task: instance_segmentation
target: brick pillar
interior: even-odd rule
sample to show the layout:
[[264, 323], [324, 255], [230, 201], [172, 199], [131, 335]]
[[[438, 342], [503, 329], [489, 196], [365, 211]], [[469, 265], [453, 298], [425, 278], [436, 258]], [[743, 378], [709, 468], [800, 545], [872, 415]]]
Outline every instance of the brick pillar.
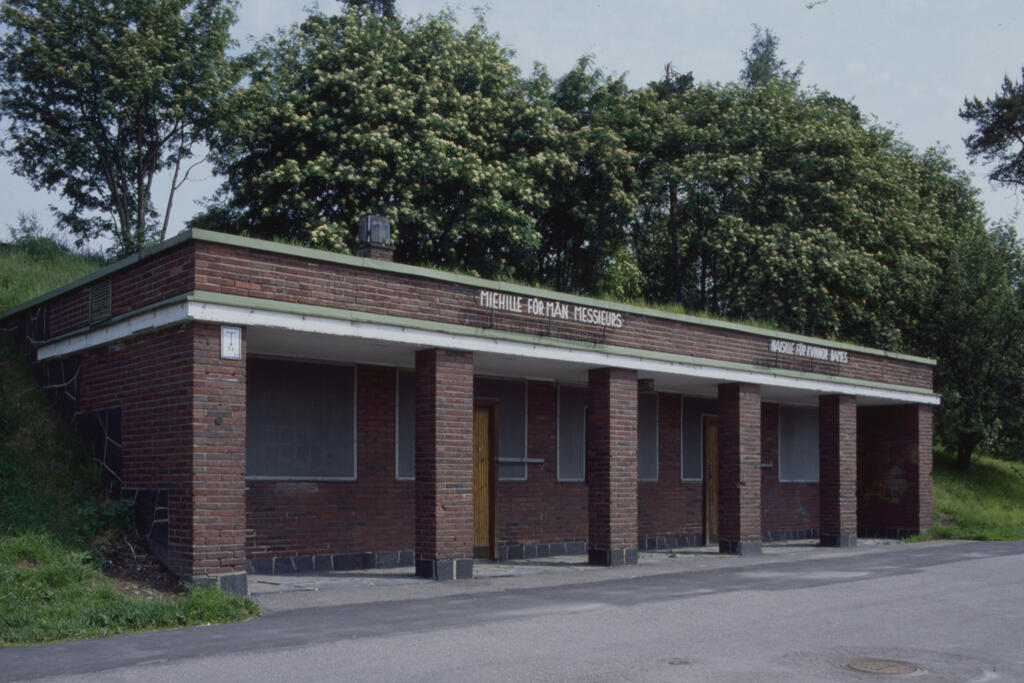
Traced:
[[761, 550], [761, 414], [760, 386], [751, 384], [723, 384], [718, 386], [719, 507], [719, 536], [720, 552], [730, 554], [759, 554]]
[[589, 374], [587, 428], [587, 466], [589, 521], [589, 563], [602, 566], [637, 564], [637, 376], [635, 371], [610, 368], [592, 369]]
[[191, 424], [192, 431], [190, 481], [185, 493], [185, 512], [191, 524], [190, 550], [185, 553], [184, 577], [198, 583], [213, 583], [232, 593], [246, 595], [245, 550], [246, 519], [245, 498], [246, 373], [244, 333], [241, 342], [241, 359], [221, 359], [221, 326], [195, 323], [192, 327], [192, 401]]
[[828, 395], [819, 397], [820, 539], [821, 545], [836, 547], [855, 547], [857, 540], [857, 514], [856, 489], [857, 467], [856, 451], [857, 447], [857, 409], [855, 396]]
[[443, 581], [472, 578], [473, 508], [473, 353], [431, 348], [416, 353], [416, 470], [415, 497], [416, 518], [415, 563], [417, 576]]
[[916, 519], [918, 532], [923, 532], [930, 528], [933, 516], [933, 495], [932, 484], [933, 456], [933, 408], [929, 405], [915, 405], [912, 418], [916, 427], [917, 439], [915, 447], [918, 465], [915, 480], [918, 496], [916, 508]]
[[858, 534], [863, 537], [882, 537], [901, 538], [927, 530], [932, 523], [932, 439], [933, 419], [931, 406], [916, 404], [866, 407], [858, 409], [857, 454]]

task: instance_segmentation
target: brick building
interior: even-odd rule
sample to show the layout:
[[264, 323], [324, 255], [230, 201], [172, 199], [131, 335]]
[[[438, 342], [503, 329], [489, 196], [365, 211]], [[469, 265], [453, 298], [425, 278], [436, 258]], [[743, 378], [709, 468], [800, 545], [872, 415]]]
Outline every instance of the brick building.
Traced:
[[819, 538], [823, 545], [847, 546], [866, 535], [902, 536], [927, 528], [931, 518], [932, 360], [393, 263], [386, 233], [374, 237], [365, 222], [361, 256], [340, 255], [200, 230], [185, 233], [1, 315], [0, 323], [30, 347], [40, 375], [103, 467], [114, 493], [135, 500], [137, 527], [157, 557], [182, 577], [245, 593], [247, 572], [288, 572], [404, 565], [438, 581], [472, 577], [474, 557], [512, 558], [581, 552], [602, 566], [635, 563], [638, 550], [717, 543], [724, 553], [757, 553], [766, 539]]

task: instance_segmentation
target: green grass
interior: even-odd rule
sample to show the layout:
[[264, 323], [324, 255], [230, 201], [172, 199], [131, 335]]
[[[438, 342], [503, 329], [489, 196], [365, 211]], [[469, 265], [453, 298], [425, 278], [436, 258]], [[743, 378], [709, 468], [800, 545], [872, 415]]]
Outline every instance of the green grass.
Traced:
[[91, 553], [70, 549], [51, 535], [26, 533], [12, 536], [0, 536], [0, 646], [18, 645], [102, 636], [157, 629], [236, 620], [255, 614], [255, 607], [247, 600], [229, 597], [213, 587], [189, 587], [172, 602], [130, 598], [117, 592], [112, 585], [99, 571]]
[[[100, 570], [104, 540], [126, 533], [127, 505], [105, 501], [97, 467], [87, 457], [78, 438], [57, 413], [39, 387], [23, 354], [5, 334], [0, 333], [0, 647], [246, 619], [259, 611], [252, 601], [227, 595], [213, 587], [189, 587], [170, 602], [127, 597], [117, 592]], [[37, 239], [0, 247], [0, 309], [11, 307], [102, 266], [102, 259], [74, 254], [49, 240]]]
[[935, 521], [928, 533], [917, 536], [914, 540], [962, 539], [1008, 541], [1013, 540], [1024, 540], [1024, 465], [985, 456], [976, 457], [967, 473], [955, 470], [953, 457], [937, 451], [933, 475]]
[[53, 239], [45, 237], [25, 237], [12, 244], [0, 244], [0, 312], [41, 295], [55, 288], [88, 274], [105, 264], [101, 256], [76, 253]]

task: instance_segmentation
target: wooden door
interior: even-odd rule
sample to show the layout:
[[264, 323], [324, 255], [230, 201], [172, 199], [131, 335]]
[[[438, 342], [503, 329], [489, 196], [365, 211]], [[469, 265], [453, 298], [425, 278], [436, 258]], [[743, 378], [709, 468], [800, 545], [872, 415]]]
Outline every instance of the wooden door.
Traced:
[[493, 405], [479, 404], [474, 406], [473, 443], [474, 452], [473, 463], [473, 511], [474, 533], [473, 537], [474, 557], [494, 558], [495, 530], [495, 516], [493, 488], [494, 472], [495, 419], [496, 409]]
[[718, 542], [719, 499], [718, 464], [718, 424], [716, 416], [703, 416], [703, 454], [705, 465], [705, 529], [706, 533], [705, 538], [706, 543]]

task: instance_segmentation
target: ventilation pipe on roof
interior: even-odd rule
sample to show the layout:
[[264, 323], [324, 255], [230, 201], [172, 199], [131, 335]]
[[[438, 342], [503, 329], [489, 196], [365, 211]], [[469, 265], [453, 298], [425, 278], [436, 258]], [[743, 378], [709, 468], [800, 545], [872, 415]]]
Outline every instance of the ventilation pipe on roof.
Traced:
[[357, 256], [389, 261], [393, 261], [394, 248], [391, 242], [391, 225], [389, 219], [383, 216], [373, 215], [365, 215], [358, 220], [358, 240], [355, 252]]

